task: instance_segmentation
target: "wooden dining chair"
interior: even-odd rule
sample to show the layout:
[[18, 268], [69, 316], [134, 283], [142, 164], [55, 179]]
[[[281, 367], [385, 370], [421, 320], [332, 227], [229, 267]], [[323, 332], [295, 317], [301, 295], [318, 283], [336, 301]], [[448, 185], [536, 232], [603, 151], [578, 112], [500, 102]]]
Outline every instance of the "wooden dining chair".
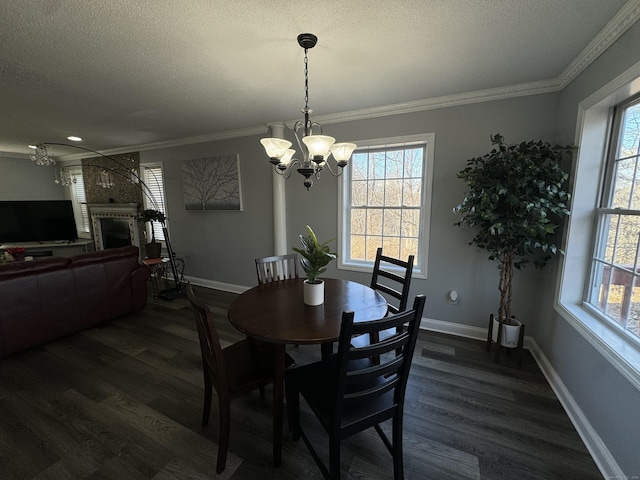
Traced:
[[[258, 279], [258, 285], [262, 285], [268, 283], [282, 280], [298, 278], [298, 258], [296, 253], [259, 258], [255, 259], [256, 270]], [[260, 346], [264, 343], [251, 338], [248, 340], [255, 345]]]
[[[275, 358], [274, 349], [267, 344], [257, 349], [246, 339], [221, 349], [221, 347], [214, 320], [209, 307], [195, 297], [192, 287], [189, 283], [187, 287], [187, 296], [194, 313], [201, 352], [204, 381], [204, 398], [202, 418], [202, 426], [207, 426], [210, 416], [212, 397], [212, 388], [215, 388], [218, 400], [219, 417], [218, 422], [218, 454], [216, 472], [221, 473], [225, 467], [230, 435], [230, 401], [255, 390], [260, 390], [263, 394], [265, 385], [273, 382]], [[294, 365], [293, 359], [286, 354], [286, 366]]]
[[370, 287], [384, 294], [388, 301], [390, 313], [394, 314], [405, 310], [407, 306], [414, 262], [414, 255], [410, 255], [406, 261], [383, 255], [381, 246], [377, 250]]
[[[407, 307], [414, 262], [414, 255], [410, 255], [406, 261], [383, 255], [381, 246], [377, 250], [371, 281], [370, 287], [382, 293], [387, 300], [388, 304], [389, 314], [395, 314], [404, 311]], [[351, 342], [356, 346], [363, 346], [372, 341], [377, 341], [369, 336], [357, 336]], [[395, 333], [391, 330], [379, 332], [380, 339], [384, 339]]]
[[[403, 454], [402, 439], [405, 390], [426, 298], [420, 294], [415, 300], [412, 309], [377, 320], [354, 323], [354, 312], [343, 312], [338, 351], [328, 359], [288, 370], [285, 375], [286, 396], [290, 426], [295, 441], [302, 437], [311, 454], [326, 479], [340, 479], [340, 441], [370, 427], [374, 427], [393, 458], [394, 480], [403, 480]], [[300, 400], [302, 396], [329, 436], [329, 468], [321, 459], [300, 424]], [[386, 340], [355, 348], [350, 343], [353, 334], [365, 335], [390, 328], [398, 332]], [[392, 420], [392, 437], [391, 442], [380, 426], [380, 422]], [[377, 355], [381, 361], [376, 365], [373, 360]]]
[[298, 278], [298, 262], [297, 253], [259, 258], [255, 259], [256, 270], [258, 279], [258, 284], [260, 285], [271, 282], [287, 279]]

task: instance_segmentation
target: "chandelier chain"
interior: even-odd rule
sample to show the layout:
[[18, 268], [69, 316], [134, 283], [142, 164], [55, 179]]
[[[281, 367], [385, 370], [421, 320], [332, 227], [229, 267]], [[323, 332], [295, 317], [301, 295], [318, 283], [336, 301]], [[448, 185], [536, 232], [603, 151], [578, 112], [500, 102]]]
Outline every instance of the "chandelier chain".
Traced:
[[304, 65], [305, 87], [305, 111], [308, 111], [308, 60], [307, 53], [308, 49], [306, 47], [304, 50]]

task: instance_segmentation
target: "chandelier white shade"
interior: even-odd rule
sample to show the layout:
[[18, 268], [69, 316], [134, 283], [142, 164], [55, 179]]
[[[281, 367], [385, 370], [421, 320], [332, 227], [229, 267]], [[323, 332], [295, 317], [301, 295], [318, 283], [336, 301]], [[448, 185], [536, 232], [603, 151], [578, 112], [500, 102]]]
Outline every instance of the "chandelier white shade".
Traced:
[[320, 159], [324, 160], [329, 157], [331, 147], [335, 142], [335, 138], [323, 135], [310, 135], [302, 138], [302, 141], [307, 147], [309, 155], [313, 160]]
[[336, 143], [331, 146], [331, 153], [339, 166], [342, 161], [346, 165], [357, 145], [353, 143]]
[[[310, 120], [311, 110], [308, 105], [308, 49], [313, 48], [317, 42], [317, 37], [309, 33], [303, 33], [297, 36], [298, 44], [304, 49], [305, 99], [305, 106], [301, 111], [304, 115], [304, 120], [296, 122], [293, 129], [298, 145], [302, 153], [302, 159], [294, 158], [295, 150], [290, 148], [293, 143], [281, 138], [264, 138], [260, 140], [276, 172], [288, 179], [295, 164], [300, 166], [297, 171], [304, 177], [304, 185], [308, 190], [313, 184], [312, 177], [320, 178], [320, 172], [326, 168], [333, 176], [340, 176], [347, 165], [352, 153], [357, 145], [353, 143], [335, 143], [335, 137], [323, 135], [321, 125]], [[328, 162], [331, 155], [333, 155], [337, 169], [334, 171]], [[314, 129], [320, 133], [314, 133]]]
[[283, 139], [275, 138], [264, 138], [260, 140], [260, 141], [264, 147], [267, 154], [270, 158], [274, 160], [278, 160], [282, 157], [292, 144], [291, 142]]

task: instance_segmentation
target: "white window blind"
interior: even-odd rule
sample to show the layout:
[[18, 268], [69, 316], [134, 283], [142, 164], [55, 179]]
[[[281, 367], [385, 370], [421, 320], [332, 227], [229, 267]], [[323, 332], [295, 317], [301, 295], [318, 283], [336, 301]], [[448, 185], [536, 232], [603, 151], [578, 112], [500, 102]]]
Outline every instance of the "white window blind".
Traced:
[[69, 187], [70, 191], [70, 195], [72, 203], [78, 236], [82, 238], [89, 238], [90, 234], [89, 217], [85, 193], [84, 184], [81, 167], [72, 167], [68, 170], [71, 176], [71, 183]]
[[[141, 166], [141, 172], [142, 178], [148, 188], [144, 190], [143, 200], [145, 209], [153, 209], [161, 211], [167, 215], [165, 203], [164, 191], [163, 172], [161, 164], [146, 164]], [[151, 235], [151, 228], [153, 228], [153, 233], [157, 241], [164, 241], [165, 239], [162, 227], [158, 222], [152, 222], [151, 226], [147, 225], [149, 239]]]

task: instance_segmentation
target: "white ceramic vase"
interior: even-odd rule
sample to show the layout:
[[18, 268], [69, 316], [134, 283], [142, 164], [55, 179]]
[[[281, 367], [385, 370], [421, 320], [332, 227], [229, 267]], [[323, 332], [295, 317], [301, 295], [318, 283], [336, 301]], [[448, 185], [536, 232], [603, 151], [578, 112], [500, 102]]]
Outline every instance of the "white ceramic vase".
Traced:
[[324, 282], [320, 280], [320, 283], [314, 284], [308, 283], [308, 280], [305, 280], [303, 286], [304, 304], [311, 306], [317, 306], [323, 304], [324, 300]]
[[515, 348], [518, 346], [521, 323], [513, 317], [511, 320], [511, 324], [500, 324], [495, 316], [493, 320], [492, 337], [493, 342], [497, 343], [497, 340], [499, 328], [502, 328], [501, 341], [501, 346], [509, 348]]

